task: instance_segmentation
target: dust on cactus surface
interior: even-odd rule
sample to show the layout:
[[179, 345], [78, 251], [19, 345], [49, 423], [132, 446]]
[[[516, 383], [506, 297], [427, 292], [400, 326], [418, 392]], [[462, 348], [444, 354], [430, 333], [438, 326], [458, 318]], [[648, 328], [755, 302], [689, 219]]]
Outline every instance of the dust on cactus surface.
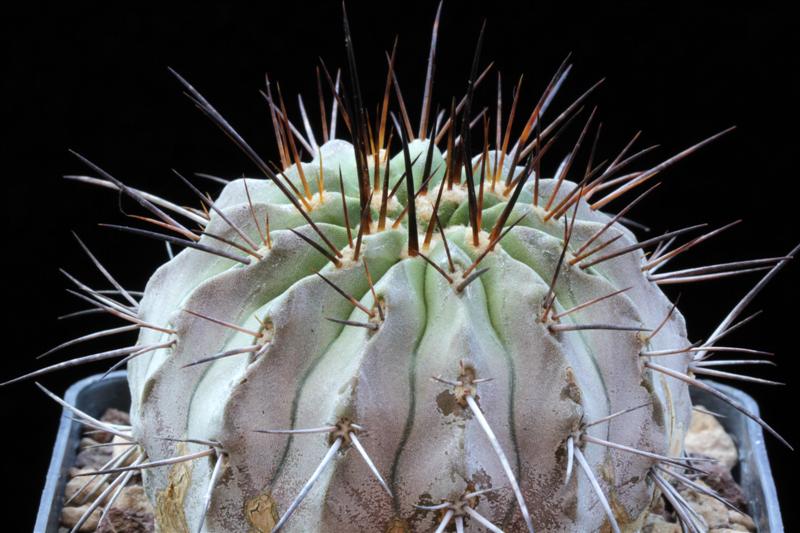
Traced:
[[[708, 526], [685, 499], [686, 490], [723, 498], [691, 479], [707, 459], [689, 456], [682, 447], [693, 409], [688, 388], [698, 386], [744, 412], [781, 443], [790, 445], [763, 420], [701, 380], [707, 378], [773, 384], [728, 367], [767, 363], [766, 352], [726, 344], [727, 335], [753, 318], [749, 304], [799, 249], [782, 250], [769, 257], [675, 269], [669, 263], [737, 225], [738, 221], [716, 226], [694, 223], [648, 234], [626, 214], [657, 191], [666, 171], [731, 131], [701, 132], [696, 142], [654, 163], [636, 133], [611, 154], [596, 153], [602, 126], [592, 99], [602, 79], [568, 103], [556, 98], [572, 72], [571, 57], [563, 60], [529, 108], [520, 105], [523, 81], [502, 78], [482, 52], [483, 29], [470, 36], [472, 62], [461, 93], [434, 97], [441, 3], [435, 12], [420, 108], [406, 106], [396, 65], [398, 48], [392, 48], [381, 66], [383, 97], [377, 102], [364, 102], [361, 86], [367, 78], [344, 14], [346, 63], [341, 70], [321, 62], [315, 70], [317, 93], [296, 99], [268, 78], [262, 92], [276, 143], [270, 155], [250, 144], [224, 116], [225, 108], [180, 73], [171, 71], [188, 98], [254, 166], [253, 175], [237, 179], [173, 172], [191, 199], [172, 200], [153, 194], [90, 148], [76, 155], [88, 174], [66, 176], [77, 184], [105, 188], [139, 206], [128, 225], [106, 224], [112, 230], [164, 242], [169, 260], [155, 271], [142, 293], [125, 289], [101, 262], [109, 250], [75, 239], [99, 273], [92, 282], [64, 273], [89, 311], [114, 315], [119, 325], [71, 340], [48, 352], [99, 338], [138, 331], [135, 344], [51, 364], [2, 384], [33, 381], [51, 372], [99, 361], [127, 370], [132, 399], [130, 424], [109, 424], [74, 409], [42, 385], [36, 384], [86, 426], [112, 433], [130, 446], [130, 453], [82, 476], [103, 476], [110, 482], [76, 522], [75, 531], [140, 472], [160, 531], [639, 531], [653, 503], [663, 494], [687, 531], [705, 531]], [[676, 298], [669, 299], [662, 288], [755, 273], [757, 281], [701, 340], [690, 340]], [[491, 98], [480, 102], [475, 92], [489, 85]], [[543, 169], [544, 160], [558, 162], [550, 172]]]

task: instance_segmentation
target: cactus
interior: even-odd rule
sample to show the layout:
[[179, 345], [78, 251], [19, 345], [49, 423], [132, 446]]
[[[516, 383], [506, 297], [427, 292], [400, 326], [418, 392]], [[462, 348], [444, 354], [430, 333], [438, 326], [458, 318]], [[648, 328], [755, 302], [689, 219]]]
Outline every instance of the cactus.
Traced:
[[[502, 101], [498, 95], [496, 137], [490, 140], [487, 114], [473, 115], [473, 93], [489, 70], [480, 71], [480, 37], [464, 97], [433, 113], [431, 100], [440, 5], [434, 25], [419, 128], [412, 128], [390, 57], [383, 101], [373, 125], [361, 100], [354, 50], [345, 15], [348, 79], [317, 69], [322, 129], [314, 133], [300, 99], [303, 133], [291, 122], [281, 93], [265, 88], [281, 164], [268, 165], [198, 91], [175, 72], [191, 100], [242, 149], [263, 176], [227, 181], [214, 201], [178, 172], [201, 208], [184, 207], [132, 188], [79, 154], [97, 177], [71, 176], [75, 180], [122, 192], [148, 210], [152, 229], [112, 226], [119, 230], [166, 241], [171, 258], [152, 275], [141, 297], [123, 288], [79, 240], [114, 290], [100, 292], [71, 277], [83, 299], [126, 323], [58, 346], [138, 330], [135, 345], [51, 365], [6, 383], [97, 360], [118, 359], [112, 369], [127, 365], [132, 401], [130, 427], [111, 426], [73, 408], [39, 385], [86, 425], [111, 431], [132, 445], [132, 464], [116, 463], [93, 475], [110, 475], [114, 481], [95, 503], [117, 496], [133, 472], [141, 472], [161, 531], [564, 531], [637, 531], [654, 498], [663, 492], [689, 532], [705, 527], [672, 484], [704, 491], [683, 474], [696, 470], [699, 459], [684, 456], [682, 444], [692, 408], [688, 387], [700, 387], [741, 409], [784, 442], [764, 421], [700, 380], [698, 376], [765, 381], [717, 369], [731, 360], [709, 359], [722, 352], [760, 352], [718, 345], [756, 294], [794, 255], [661, 272], [666, 262], [733, 225], [699, 233], [700, 224], [638, 241], [624, 215], [655, 188], [653, 177], [721, 134], [711, 137], [648, 169], [623, 173], [646, 149], [631, 155], [632, 141], [608, 164], [593, 166], [594, 147], [584, 173], [572, 163], [589, 147], [595, 112], [591, 113], [552, 177], [542, 176], [539, 164], [581, 109], [595, 85], [545, 126], [543, 118], [571, 67], [564, 61], [511, 144], [519, 85], [504, 125]], [[767, 272], [706, 340], [690, 343], [682, 316], [659, 286], [761, 271]], [[632, 190], [639, 194], [611, 215], [601, 210]], [[339, 121], [348, 129], [352, 143], [335, 137]], [[322, 86], [332, 91], [330, 119]], [[400, 116], [389, 111], [393, 94]]]

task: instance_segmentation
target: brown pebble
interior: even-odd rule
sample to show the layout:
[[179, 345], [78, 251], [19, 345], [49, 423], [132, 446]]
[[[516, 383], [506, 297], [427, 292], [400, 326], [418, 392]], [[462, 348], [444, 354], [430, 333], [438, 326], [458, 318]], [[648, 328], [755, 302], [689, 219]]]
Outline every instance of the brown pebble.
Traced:
[[105, 431], [97, 430], [91, 427], [84, 427], [83, 436], [85, 438], [89, 438], [93, 440], [98, 443], [107, 443], [111, 441], [113, 434]]
[[135, 485], [126, 487], [119, 496], [98, 528], [96, 533], [148, 533], [154, 531], [155, 527], [153, 510], [142, 486]]
[[[107, 488], [109, 484], [108, 482], [98, 483], [100, 478], [96, 478], [85, 488], [73, 503], [76, 504], [82, 502], [88, 497], [90, 498], [89, 503], [94, 500], [94, 498]], [[80, 477], [74, 477], [67, 482], [64, 495], [65, 501], [70, 499], [91, 477], [82, 476]]]
[[105, 411], [100, 420], [108, 423], [120, 425], [130, 425], [130, 419], [128, 413], [122, 411], [114, 408], [110, 408]]
[[739, 512], [734, 511], [729, 509], [728, 514], [729, 522], [733, 528], [735, 526], [740, 526], [738, 529], [742, 531], [749, 531], [753, 532], [757, 531], [757, 527], [753, 520], [749, 515]]
[[103, 521], [96, 530], [96, 533], [152, 533], [155, 529], [155, 524], [153, 515], [141, 515], [125, 511], [115, 507], [110, 510]]
[[712, 464], [703, 465], [703, 470], [709, 474], [703, 476], [703, 481], [719, 495], [731, 503], [742, 511], [747, 511], [747, 500], [741, 487], [737, 484], [729, 470], [722, 465], [710, 463]]
[[90, 447], [95, 446], [100, 443], [92, 438], [90, 437], [82, 437], [79, 444], [79, 449], [89, 448]]
[[728, 527], [729, 523], [727, 509], [724, 504], [709, 496], [693, 491], [682, 491], [682, 494], [692, 508], [702, 517], [706, 524], [710, 529]]
[[80, 451], [75, 460], [75, 466], [81, 468], [100, 469], [111, 458], [112, 450], [108, 447], [101, 447], [97, 448], [91, 448]]
[[732, 438], [727, 433], [717, 419], [713, 416], [704, 412], [693, 410], [689, 429], [686, 434], [684, 444], [686, 452], [711, 457], [718, 460], [728, 468], [732, 468], [738, 463], [738, 451]]
[[[69, 528], [73, 528], [77, 524], [81, 517], [88, 509], [90, 505], [85, 505], [78, 507], [67, 507], [63, 508], [61, 518], [61, 524]], [[99, 508], [94, 510], [86, 521], [81, 526], [78, 530], [81, 533], [89, 533], [95, 531], [97, 528], [100, 517], [103, 511]]]
[[[110, 446], [112, 457], [116, 458], [132, 449], [131, 446], [127, 445], [128, 441], [119, 436], [115, 435], [111, 442], [115, 444], [120, 444], [117, 446]], [[130, 466], [135, 460], [137, 456], [137, 452], [131, 452], [123, 462], [119, 464], [120, 467], [125, 466]]]
[[641, 533], [681, 533], [681, 529], [678, 524], [664, 520], [661, 516], [655, 515], [650, 515], [641, 530]]
[[141, 485], [133, 485], [125, 488], [120, 495], [113, 506], [128, 510], [145, 513], [146, 512], [152, 513], [153, 509], [144, 489]]

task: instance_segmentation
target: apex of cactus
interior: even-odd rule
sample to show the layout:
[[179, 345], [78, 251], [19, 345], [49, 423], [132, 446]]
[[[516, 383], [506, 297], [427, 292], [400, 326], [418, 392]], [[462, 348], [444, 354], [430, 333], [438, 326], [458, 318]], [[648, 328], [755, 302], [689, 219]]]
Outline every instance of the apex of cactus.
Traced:
[[[354, 49], [346, 18], [347, 75], [317, 69], [320, 128], [313, 129], [301, 98], [299, 124], [292, 123], [282, 93], [267, 84], [263, 92], [274, 129], [279, 163], [268, 163], [197, 89], [173, 70], [192, 102], [242, 150], [259, 175], [228, 181], [213, 199], [176, 171], [197, 203], [189, 208], [134, 188], [78, 153], [94, 175], [70, 178], [126, 194], [147, 211], [139, 226], [110, 226], [116, 230], [165, 241], [171, 257], [151, 277], [141, 297], [123, 288], [79, 240], [113, 290], [100, 292], [69, 276], [81, 298], [124, 324], [56, 347], [137, 330], [136, 344], [51, 365], [5, 384], [92, 361], [115, 360], [112, 369], [127, 365], [132, 401], [130, 426], [111, 426], [68, 406], [83, 423], [111, 431], [131, 444], [133, 462], [110, 464], [100, 472], [113, 478], [104, 500], [141, 471], [161, 531], [446, 531], [637, 531], [657, 492], [665, 493], [688, 531], [705, 527], [670, 482], [697, 489], [684, 472], [697, 470], [697, 460], [684, 456], [682, 445], [692, 409], [688, 387], [700, 387], [747, 414], [785, 443], [765, 422], [698, 378], [705, 376], [765, 382], [718, 368], [743, 362], [713, 358], [722, 352], [760, 353], [718, 345], [754, 297], [798, 249], [784, 256], [666, 271], [668, 261], [734, 225], [708, 229], [702, 223], [638, 241], [625, 214], [658, 186], [655, 180], [666, 169], [729, 130], [718, 133], [653, 166], [630, 171], [649, 148], [631, 154], [636, 137], [606, 163], [595, 164], [596, 110], [582, 111], [596, 84], [558, 114], [549, 111], [572, 66], [562, 63], [527, 116], [518, 108], [519, 84], [507, 109], [499, 81], [495, 118], [474, 110], [475, 89], [492, 67], [482, 67], [481, 34], [464, 93], [434, 109], [432, 95], [441, 3], [435, 17], [418, 129], [413, 126], [394, 72], [396, 49], [390, 55], [384, 97], [373, 117], [362, 99]], [[765, 274], [705, 340], [690, 342], [681, 313], [660, 287], [756, 272]], [[553, 175], [545, 175], [540, 164], [577, 119], [583, 122]], [[584, 170], [575, 164], [580, 156], [589, 159]]]

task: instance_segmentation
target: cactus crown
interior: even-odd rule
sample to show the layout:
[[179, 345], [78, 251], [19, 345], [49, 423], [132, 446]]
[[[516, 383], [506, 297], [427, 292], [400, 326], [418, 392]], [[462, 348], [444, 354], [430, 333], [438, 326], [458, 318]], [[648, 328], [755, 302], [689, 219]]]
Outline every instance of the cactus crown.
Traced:
[[[681, 451], [691, 408], [688, 386], [700, 387], [743, 409], [695, 376], [755, 379], [714, 369], [719, 340], [735, 327], [743, 309], [789, 256], [660, 273], [669, 260], [731, 226], [698, 234], [699, 224], [639, 242], [624, 215], [654, 189], [655, 176], [724, 132], [717, 134], [648, 169], [629, 171], [646, 149], [630, 154], [635, 137], [610, 163], [594, 164], [595, 111], [591, 112], [553, 177], [542, 176], [541, 162], [580, 114], [593, 86], [546, 125], [543, 118], [572, 67], [563, 62], [513, 140], [519, 84], [505, 116], [499, 83], [494, 140], [487, 112], [474, 113], [473, 94], [491, 67], [481, 68], [481, 33], [465, 94], [438, 111], [431, 106], [440, 4], [433, 31], [419, 127], [413, 128], [394, 71], [395, 50], [390, 54], [383, 101], [372, 118], [361, 99], [354, 49], [346, 18], [347, 76], [317, 69], [321, 131], [313, 131], [300, 98], [303, 133], [291, 122], [280, 90], [264, 89], [277, 142], [280, 164], [268, 164], [194, 87], [174, 72], [190, 98], [243, 151], [264, 177], [227, 181], [214, 201], [176, 172], [200, 202], [200, 208], [184, 207], [132, 188], [79, 154], [98, 177], [72, 176], [76, 180], [122, 192], [149, 210], [151, 228], [112, 227], [166, 242], [172, 258], [154, 273], [140, 299], [122, 287], [79, 240], [114, 290], [101, 293], [73, 278], [82, 298], [127, 324], [76, 341], [138, 329], [135, 345], [59, 363], [12, 381], [91, 361], [118, 359], [113, 368], [127, 364], [132, 400], [132, 427], [112, 427], [70, 407], [84, 423], [112, 431], [135, 446], [133, 465], [110, 464], [102, 473], [114, 476], [113, 490], [141, 470], [162, 531], [459, 531], [636, 531], [656, 492], [665, 492], [689, 531], [703, 527], [669, 482], [693, 483], [682, 474], [697, 468]], [[721, 277], [763, 269], [767, 273], [704, 342], [690, 343], [681, 314], [659, 286]], [[630, 191], [638, 194], [612, 216], [601, 210]], [[590, 153], [584, 172], [573, 163], [584, 151]], [[336, 138], [341, 121], [353, 141]]]

